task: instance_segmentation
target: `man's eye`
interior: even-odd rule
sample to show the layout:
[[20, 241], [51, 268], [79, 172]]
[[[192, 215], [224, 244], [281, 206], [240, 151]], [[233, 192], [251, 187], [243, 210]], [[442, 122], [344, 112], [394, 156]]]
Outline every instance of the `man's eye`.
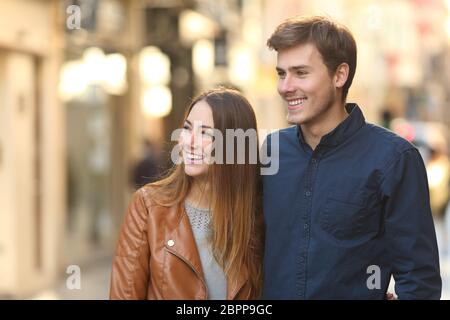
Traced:
[[284, 78], [285, 77], [285, 73], [283, 72], [279, 72], [277, 73], [279, 78]]
[[297, 71], [296, 75], [297, 73], [297, 76], [304, 76], [308, 73], [307, 72], [301, 71]]

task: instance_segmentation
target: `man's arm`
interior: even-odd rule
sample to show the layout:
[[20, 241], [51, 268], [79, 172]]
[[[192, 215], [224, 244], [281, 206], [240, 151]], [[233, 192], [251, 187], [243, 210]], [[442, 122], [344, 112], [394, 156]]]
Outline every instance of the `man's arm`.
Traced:
[[399, 157], [390, 165], [383, 179], [381, 190], [386, 200], [385, 207], [385, 228], [387, 239], [387, 249], [395, 282], [395, 290], [399, 299], [440, 299], [442, 286], [439, 268], [439, 258], [435, 232], [429, 201], [429, 193], [426, 172], [421, 156], [416, 149], [410, 149], [401, 153]]

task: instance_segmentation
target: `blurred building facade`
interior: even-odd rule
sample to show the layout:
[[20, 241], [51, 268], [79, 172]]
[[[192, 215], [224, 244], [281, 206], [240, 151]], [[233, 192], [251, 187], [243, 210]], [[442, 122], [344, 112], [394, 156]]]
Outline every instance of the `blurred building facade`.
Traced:
[[58, 6], [55, 1], [21, 0], [0, 0], [0, 252], [0, 296], [24, 296], [52, 283], [58, 273], [59, 258], [61, 253], [60, 240], [63, 235], [65, 204], [64, 165], [64, 130], [63, 111], [57, 97], [58, 77], [58, 70], [61, 58], [61, 28], [57, 27]]
[[[142, 141], [147, 140], [167, 154], [171, 147], [171, 132], [180, 126], [189, 99], [201, 91], [219, 85], [235, 86], [246, 95], [255, 109], [262, 140], [268, 132], [286, 126], [284, 105], [276, 91], [276, 53], [266, 48], [266, 40], [280, 22], [293, 15], [327, 15], [347, 25], [354, 34], [358, 44], [358, 67], [348, 100], [359, 102], [369, 121], [380, 122], [383, 111], [387, 110], [393, 115], [425, 120], [439, 120], [450, 126], [449, 50], [450, 36], [449, 9], [444, 0], [335, 0], [331, 1], [271, 0], [1, 0], [0, 5], [0, 148], [0, 296], [25, 297], [47, 287], [63, 276], [68, 265], [86, 266], [112, 254], [126, 207], [134, 187], [130, 182], [133, 167], [145, 151]], [[167, 160], [161, 171], [171, 166]]]

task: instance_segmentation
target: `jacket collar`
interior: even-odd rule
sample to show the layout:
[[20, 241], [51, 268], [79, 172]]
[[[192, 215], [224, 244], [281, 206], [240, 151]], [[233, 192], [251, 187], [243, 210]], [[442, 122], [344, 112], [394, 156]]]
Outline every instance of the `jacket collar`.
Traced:
[[[170, 207], [168, 212], [172, 213], [171, 216], [175, 216], [175, 223], [173, 229], [169, 229], [165, 237], [165, 245], [166, 249], [172, 252], [190, 266], [203, 283], [205, 287], [205, 300], [206, 298], [206, 283], [201, 263], [200, 257], [190, 223], [189, 218], [186, 214], [183, 203]], [[232, 300], [234, 299], [244, 285], [246, 280], [241, 271], [237, 279], [234, 280], [227, 277], [227, 299]]]

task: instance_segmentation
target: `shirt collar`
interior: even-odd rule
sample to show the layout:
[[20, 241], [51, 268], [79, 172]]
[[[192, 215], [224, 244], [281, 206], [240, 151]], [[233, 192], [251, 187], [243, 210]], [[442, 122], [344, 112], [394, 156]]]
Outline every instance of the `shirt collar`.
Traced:
[[[346, 110], [349, 115], [346, 119], [339, 124], [336, 128], [322, 137], [319, 146], [335, 147], [342, 143], [354, 134], [358, 130], [364, 125], [365, 119], [361, 110], [356, 103], [347, 103], [345, 106]], [[299, 139], [302, 144], [306, 144], [301, 130], [300, 125], [297, 125], [297, 131]]]

